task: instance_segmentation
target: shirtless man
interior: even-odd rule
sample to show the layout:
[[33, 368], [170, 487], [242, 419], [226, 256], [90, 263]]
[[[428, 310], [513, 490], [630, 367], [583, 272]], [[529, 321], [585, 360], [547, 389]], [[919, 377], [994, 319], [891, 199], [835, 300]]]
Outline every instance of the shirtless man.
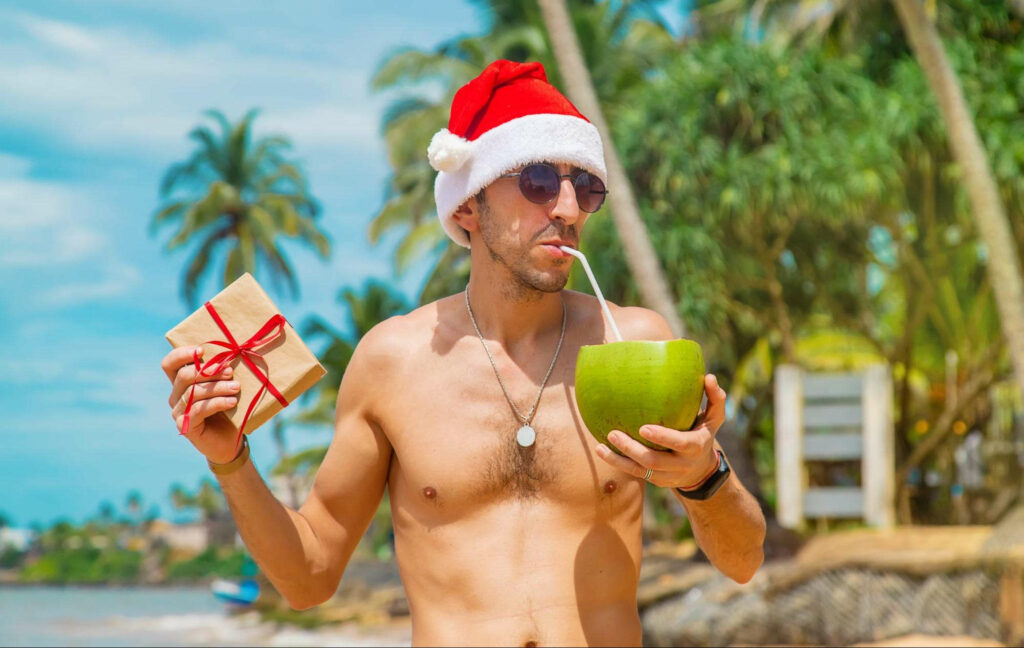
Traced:
[[[648, 438], [673, 450], [654, 452], [619, 432], [609, 438], [626, 456], [617, 455], [595, 441], [581, 421], [574, 395], [574, 365], [579, 348], [613, 338], [594, 297], [563, 289], [573, 260], [557, 244], [577, 245], [584, 222], [603, 200], [604, 161], [598, 132], [545, 79], [541, 65], [497, 61], [455, 95], [450, 124], [430, 143], [430, 162], [440, 172], [435, 191], [442, 224], [454, 240], [472, 249], [468, 293], [460, 292], [379, 324], [361, 340], [343, 377], [337, 403], [334, 437], [307, 500], [296, 512], [274, 498], [244, 451], [236, 455], [234, 434], [211, 414], [235, 407], [237, 389], [226, 374], [198, 383], [187, 437], [212, 464], [247, 547], [272, 583], [295, 609], [309, 608], [331, 598], [387, 487], [393, 516], [397, 560], [411, 609], [413, 645], [641, 645], [641, 627], [637, 607], [644, 481], [696, 493], [719, 476], [720, 457], [713, 437], [724, 419], [725, 393], [710, 374], [704, 378], [709, 405], [690, 432], [651, 426]], [[676, 491], [689, 516], [699, 545], [718, 569], [738, 582], [748, 582], [763, 560], [764, 520], [756, 503], [734, 475], [727, 476], [713, 495], [701, 501]], [[609, 306], [625, 339], [662, 340], [674, 338], [664, 319], [647, 309]], [[190, 347], [170, 351], [162, 365], [173, 386], [169, 402], [180, 431], [187, 389], [195, 377]], [[535, 440], [516, 438], [525, 418], [536, 431]]]

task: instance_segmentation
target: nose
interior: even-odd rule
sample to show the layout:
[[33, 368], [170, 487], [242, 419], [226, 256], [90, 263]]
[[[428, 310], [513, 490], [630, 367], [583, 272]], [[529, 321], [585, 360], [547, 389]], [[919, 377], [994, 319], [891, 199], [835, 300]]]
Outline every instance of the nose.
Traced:
[[552, 218], [558, 218], [570, 225], [574, 224], [580, 217], [582, 211], [579, 206], [576, 196], [575, 188], [571, 178], [565, 177], [561, 179], [560, 190], [550, 214]]

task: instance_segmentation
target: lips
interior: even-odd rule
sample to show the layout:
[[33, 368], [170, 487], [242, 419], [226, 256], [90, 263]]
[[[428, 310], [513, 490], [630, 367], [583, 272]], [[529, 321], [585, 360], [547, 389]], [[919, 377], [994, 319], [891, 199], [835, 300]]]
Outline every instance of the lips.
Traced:
[[552, 246], [556, 248], [563, 246], [572, 247], [570, 248], [576, 249], [577, 245], [574, 243], [562, 240], [550, 240], [541, 242], [540, 245]]
[[555, 242], [546, 242], [538, 244], [549, 253], [558, 258], [567, 258], [572, 256], [560, 249], [560, 246], [564, 245], [575, 249], [575, 245], [560, 241]]

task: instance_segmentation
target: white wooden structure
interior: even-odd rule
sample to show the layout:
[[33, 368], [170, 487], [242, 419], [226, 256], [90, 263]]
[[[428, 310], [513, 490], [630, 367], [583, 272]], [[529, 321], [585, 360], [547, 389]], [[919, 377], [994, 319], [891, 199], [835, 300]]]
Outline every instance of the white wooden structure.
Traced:
[[[775, 372], [775, 447], [778, 520], [783, 527], [794, 528], [801, 526], [807, 518], [861, 518], [871, 526], [888, 528], [894, 525], [894, 440], [892, 378], [888, 365], [872, 365], [861, 373], [809, 373], [794, 365], [779, 365]], [[808, 487], [806, 461], [861, 460], [861, 487], [828, 486]]]

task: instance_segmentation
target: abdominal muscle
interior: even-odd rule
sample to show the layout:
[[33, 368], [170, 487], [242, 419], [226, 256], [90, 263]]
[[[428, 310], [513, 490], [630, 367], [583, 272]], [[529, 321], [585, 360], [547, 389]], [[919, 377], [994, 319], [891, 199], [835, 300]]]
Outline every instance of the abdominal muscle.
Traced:
[[403, 494], [391, 489], [397, 557], [412, 614], [412, 645], [641, 645], [641, 631], [636, 598], [640, 559], [640, 514], [642, 502], [613, 513], [590, 510], [576, 514], [542, 496], [493, 502], [454, 520], [426, 524], [415, 514], [419, 501], [403, 503]]

